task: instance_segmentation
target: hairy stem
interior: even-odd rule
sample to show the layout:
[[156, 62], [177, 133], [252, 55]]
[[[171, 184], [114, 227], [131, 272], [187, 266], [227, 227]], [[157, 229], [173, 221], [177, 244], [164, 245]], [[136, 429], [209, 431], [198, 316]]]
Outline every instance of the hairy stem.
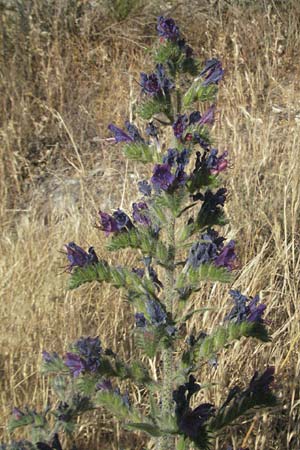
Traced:
[[[169, 267], [166, 271], [165, 276], [165, 305], [168, 313], [172, 318], [173, 312], [174, 286], [175, 238], [175, 219], [172, 216], [168, 225], [167, 236], [166, 235], [169, 257]], [[163, 360], [163, 379], [162, 402], [162, 415], [167, 418], [173, 413], [173, 403], [172, 394], [173, 388], [172, 384], [173, 366], [173, 351], [172, 346], [163, 350], [162, 358]], [[170, 435], [160, 438], [158, 449], [161, 450], [174, 450], [174, 437]]]

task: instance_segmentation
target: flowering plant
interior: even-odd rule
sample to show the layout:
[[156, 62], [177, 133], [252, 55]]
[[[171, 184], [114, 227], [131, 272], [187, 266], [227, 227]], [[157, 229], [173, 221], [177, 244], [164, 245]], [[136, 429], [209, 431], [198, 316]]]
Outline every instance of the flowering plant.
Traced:
[[[183, 336], [182, 330], [186, 322], [195, 314], [200, 314], [206, 309], [190, 310], [188, 301], [199, 289], [202, 282], [230, 283], [238, 266], [235, 241], [222, 236], [220, 230], [228, 221], [223, 210], [228, 191], [220, 185], [220, 176], [228, 167], [228, 152], [219, 153], [210, 136], [210, 128], [215, 119], [215, 102], [219, 83], [225, 75], [221, 62], [214, 58], [209, 60], [201, 70], [191, 48], [186, 43], [173, 19], [159, 16], [157, 28], [160, 41], [154, 50], [155, 69], [151, 74], [140, 73], [141, 100], [138, 110], [139, 117], [148, 121], [144, 136], [134, 123], [126, 121], [124, 130], [111, 123], [108, 128], [117, 143], [124, 143], [124, 155], [129, 159], [153, 165], [151, 178], [138, 183], [140, 198], [132, 204], [131, 215], [118, 208], [112, 213], [99, 211], [99, 228], [108, 238], [107, 251], [115, 251], [130, 248], [139, 252], [141, 267], [115, 267], [98, 258], [93, 246], [86, 251], [73, 242], [64, 246], [70, 275], [69, 288], [74, 289], [87, 282], [110, 283], [116, 288], [123, 289], [133, 309], [136, 343], [146, 357], [161, 361], [162, 368], [159, 379], [154, 379], [146, 363], [139, 361], [124, 362], [114, 351], [102, 347], [99, 337], [82, 337], [72, 344], [64, 356], [43, 351], [42, 373], [53, 375], [53, 388], [59, 399], [58, 405], [40, 412], [15, 408], [9, 426], [11, 430], [23, 425], [32, 425], [32, 442], [24, 441], [0, 448], [60, 450], [59, 431], [72, 434], [78, 416], [88, 410], [105, 407], [130, 430], [142, 431], [157, 440], [157, 449], [165, 450], [197, 448], [210, 450], [216, 434], [255, 408], [275, 405], [276, 399], [270, 388], [274, 378], [274, 367], [269, 367], [261, 374], [255, 373], [246, 388], [232, 387], [221, 405], [209, 403], [192, 404], [192, 398], [202, 389], [196, 378], [199, 367], [207, 362], [217, 365], [218, 353], [238, 339], [252, 337], [267, 343], [269, 337], [264, 318], [265, 305], [260, 302], [259, 297], [249, 298], [236, 290], [228, 291], [234, 303], [225, 316], [222, 324], [209, 334], [202, 332], [197, 335]], [[146, 390], [150, 405], [147, 412], [130, 403], [130, 393], [121, 393], [116, 380], [129, 380]], [[164, 127], [173, 135], [170, 147], [163, 149], [162, 136]], [[187, 90], [186, 86], [190, 77], [195, 77]], [[50, 427], [49, 416], [54, 418], [54, 427]]]

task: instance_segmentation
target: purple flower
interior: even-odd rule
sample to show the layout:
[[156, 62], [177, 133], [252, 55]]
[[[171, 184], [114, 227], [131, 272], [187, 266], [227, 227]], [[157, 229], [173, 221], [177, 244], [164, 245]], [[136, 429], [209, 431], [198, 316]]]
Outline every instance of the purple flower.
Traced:
[[112, 124], [109, 125], [108, 128], [114, 135], [116, 144], [117, 143], [122, 142], [144, 142], [144, 140], [141, 136], [136, 126], [128, 121], [125, 122], [126, 129], [127, 127], [128, 134], [127, 134], [121, 129]]
[[158, 190], [162, 189], [163, 190], [167, 190], [171, 186], [175, 179], [175, 176], [170, 172], [171, 167], [167, 164], [157, 164], [154, 166], [153, 175], [151, 181], [155, 189]]
[[214, 263], [217, 267], [225, 267], [230, 271], [234, 269], [235, 267], [235, 262], [237, 258], [235, 252], [235, 241], [231, 240], [222, 250], [221, 252], [215, 260]]
[[200, 122], [199, 121], [201, 120], [201, 115], [199, 111], [195, 111], [191, 113], [189, 117], [189, 125], [195, 124]]
[[[205, 151], [209, 151], [210, 146], [208, 142], [203, 138], [202, 138], [198, 132], [194, 132], [193, 137], [195, 141], [199, 143], [199, 144]], [[198, 151], [196, 154], [200, 154]]]
[[83, 267], [90, 264], [95, 264], [98, 262], [98, 258], [93, 248], [94, 247], [90, 247], [87, 253], [80, 247], [73, 242], [69, 242], [71, 243], [65, 245], [64, 248], [66, 250], [66, 254], [70, 264], [67, 269], [70, 273], [74, 267]]
[[166, 323], [167, 315], [162, 306], [159, 302], [149, 297], [147, 300], [146, 307], [147, 312], [151, 321], [151, 325], [158, 326]]
[[271, 391], [270, 386], [274, 381], [274, 375], [275, 369], [273, 366], [269, 366], [259, 377], [257, 370], [254, 374], [251, 380], [248, 389], [245, 391], [248, 393], [258, 394], [263, 393], [263, 394], [270, 393]]
[[137, 202], [139, 203], [134, 203], [132, 204], [133, 212], [132, 216], [135, 222], [136, 222], [144, 226], [150, 226], [151, 224], [151, 220], [149, 216], [149, 210], [148, 205], [144, 202]]
[[74, 377], [75, 377], [79, 376], [82, 372], [86, 370], [86, 365], [84, 360], [78, 355], [74, 353], [68, 352], [65, 356], [64, 361], [65, 359], [65, 364], [70, 370]]
[[118, 209], [118, 210], [114, 212], [112, 216], [104, 212], [99, 211], [100, 221], [100, 229], [104, 231], [107, 237], [111, 233], [117, 232], [126, 231], [134, 227], [129, 217], [122, 210]]
[[202, 426], [210, 417], [214, 415], [215, 409], [213, 405], [209, 403], [203, 403], [197, 407], [193, 410], [190, 409], [186, 411], [179, 421], [179, 427], [182, 432], [192, 440], [197, 440], [201, 431]]
[[219, 236], [217, 232], [213, 230], [208, 230], [208, 232], [201, 235], [199, 242], [193, 244], [190, 250], [188, 258], [188, 264], [193, 267], [196, 268], [203, 264], [208, 264], [214, 262], [218, 256], [221, 249], [222, 251], [224, 238]]
[[229, 293], [234, 301], [234, 305], [230, 312], [225, 316], [225, 320], [232, 321], [238, 323], [245, 321], [252, 322], [264, 323], [264, 319], [262, 317], [267, 306], [263, 304], [257, 305], [259, 301], [259, 297], [249, 298], [247, 296], [243, 295], [237, 290], [230, 290]]
[[134, 227], [130, 219], [126, 213], [119, 209], [113, 213], [113, 217], [115, 220], [117, 224], [118, 231], [123, 231], [131, 229]]
[[199, 121], [199, 125], [207, 125], [205, 124], [211, 125], [214, 123], [215, 117], [215, 113], [216, 107], [215, 105], [211, 105], [205, 113], [204, 113]]
[[141, 328], [145, 328], [147, 323], [146, 319], [143, 313], [136, 313], [135, 315], [135, 319], [136, 327]]
[[125, 125], [128, 131], [129, 136], [131, 137], [134, 142], [139, 142], [144, 143], [144, 139], [141, 136], [139, 132], [137, 127], [133, 124], [128, 121], [125, 121]]
[[160, 96], [168, 94], [170, 89], [174, 88], [174, 84], [166, 77], [164, 69], [161, 63], [156, 66], [156, 72], [149, 75], [145, 74], [146, 73], [141, 73], [140, 84], [142, 88], [142, 92], [148, 95], [153, 96]]
[[90, 337], [86, 338], [82, 337], [74, 344], [74, 350], [84, 359], [85, 363], [85, 368], [87, 371], [94, 372], [99, 368], [101, 364], [101, 360], [102, 350], [100, 341], [98, 336], [94, 338]]
[[15, 407], [12, 410], [12, 414], [14, 418], [14, 419], [18, 420], [22, 419], [25, 415], [19, 408]]
[[145, 180], [143, 180], [138, 182], [138, 186], [139, 190], [143, 195], [147, 196], [151, 196], [151, 191], [152, 189], [150, 184]]
[[138, 268], [133, 268], [132, 271], [134, 273], [140, 278], [144, 278], [143, 277], [145, 273], [144, 269]]
[[226, 151], [220, 156], [218, 158], [217, 153], [218, 155], [218, 150], [216, 149], [212, 149], [206, 160], [206, 166], [208, 170], [210, 170], [210, 174], [216, 175], [225, 170], [228, 166], [228, 160], [226, 159], [228, 155], [228, 152]]
[[50, 353], [46, 351], [42, 351], [42, 357], [44, 362], [49, 364], [53, 363], [59, 359], [59, 357], [57, 353], [56, 352]]
[[170, 40], [174, 42], [175, 42], [179, 39], [180, 33], [179, 34], [179, 29], [172, 18], [164, 18], [163, 16], [159, 16], [161, 17], [158, 17], [158, 22], [157, 27], [158, 35], [162, 38]]
[[186, 114], [181, 115], [180, 113], [172, 126], [173, 128], [174, 134], [177, 139], [181, 139], [186, 128], [187, 128], [189, 121], [189, 120]]
[[117, 127], [113, 124], [109, 124], [108, 129], [114, 134], [115, 140], [116, 143], [123, 142], [133, 142], [134, 140], [127, 134], [121, 129]]
[[82, 357], [88, 358], [92, 356], [94, 356], [98, 358], [102, 352], [101, 344], [98, 336], [97, 336], [93, 338], [91, 337], [82, 337], [78, 340], [75, 342], [74, 347]]
[[212, 404], [205, 403], [200, 405], [193, 410], [189, 407], [191, 397], [200, 390], [200, 385], [194, 381], [196, 381], [193, 375], [190, 375], [188, 382], [179, 386], [177, 390], [173, 391], [173, 399], [176, 404], [175, 411], [179, 428], [185, 435], [195, 442], [198, 442], [200, 436], [203, 430], [202, 429], [203, 424], [213, 415], [215, 410]]
[[169, 166], [173, 166], [175, 163], [175, 161], [178, 156], [178, 150], [174, 148], [169, 148], [167, 151], [167, 155], [166, 153], [163, 157], [163, 162], [164, 164], [168, 164]]
[[248, 305], [249, 311], [247, 319], [250, 322], [256, 322], [263, 323], [264, 321], [262, 317], [266, 308], [266, 304], [261, 304], [257, 305], [259, 301], [259, 296], [257, 295], [252, 299]]
[[226, 194], [227, 190], [224, 188], [220, 188], [215, 194], [211, 190], [207, 189], [204, 195], [200, 193], [194, 195], [193, 198], [195, 200], [199, 199], [203, 201], [203, 203], [197, 217], [197, 222], [200, 227], [209, 226], [219, 223], [219, 220], [222, 220], [223, 212], [220, 207], [224, 205], [226, 198]]
[[224, 73], [221, 62], [215, 58], [211, 58], [213, 59], [207, 61], [205, 66], [203, 70], [201, 71], [200, 76], [203, 77], [205, 76], [205, 80], [203, 81], [202, 86], [208, 86], [211, 84], [218, 84], [218, 83], [222, 78]]
[[178, 166], [178, 168], [183, 169], [186, 167], [189, 162], [189, 150], [185, 148], [179, 153], [178, 153], [176, 161]]
[[118, 226], [116, 221], [113, 217], [106, 213], [101, 211], [99, 211], [100, 221], [101, 222], [100, 227], [105, 233], [107, 237], [110, 233], [113, 233], [119, 231]]

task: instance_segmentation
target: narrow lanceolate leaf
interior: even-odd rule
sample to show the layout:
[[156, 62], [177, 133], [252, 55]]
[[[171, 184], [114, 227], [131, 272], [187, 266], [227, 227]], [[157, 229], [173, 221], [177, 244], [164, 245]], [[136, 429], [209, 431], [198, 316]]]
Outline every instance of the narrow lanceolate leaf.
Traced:
[[163, 434], [162, 433], [158, 426], [150, 423], [142, 422], [140, 423], [128, 423], [125, 427], [132, 430], [136, 430], [144, 432], [151, 436], [155, 437], [159, 437]]
[[162, 210], [167, 209], [171, 211], [174, 217], [178, 217], [179, 216], [181, 211], [182, 211], [182, 206], [183, 202], [187, 199], [187, 197], [185, 189], [181, 189], [171, 194], [164, 192], [160, 195], [155, 198], [154, 203], [158, 210]]
[[95, 281], [101, 282], [105, 281], [109, 281], [109, 277], [110, 269], [105, 261], [100, 261], [95, 264], [91, 264], [81, 268], [76, 268], [70, 277], [69, 284], [69, 289], [74, 289], [85, 283]]
[[178, 440], [176, 448], [176, 450], [188, 450], [190, 447], [191, 442], [185, 436], [181, 436]]
[[146, 230], [134, 228], [134, 229], [121, 233], [117, 234], [111, 238], [110, 242], [107, 244], [106, 248], [110, 251], [115, 251], [126, 248], [130, 248], [141, 249], [143, 253], [152, 254], [156, 246], [157, 240], [152, 236], [151, 231]]
[[126, 145], [123, 149], [124, 155], [129, 159], [142, 162], [145, 163], [149, 163], [158, 162], [158, 156], [156, 151], [155, 148], [142, 143], [131, 143]]
[[[69, 288], [72, 289], [76, 288], [85, 283], [94, 281], [101, 282], [107, 282], [118, 288], [126, 288], [126, 289], [141, 295], [149, 294], [155, 296], [155, 287], [152, 281], [146, 278], [142, 279], [135, 273], [132, 270], [125, 267], [110, 267], [100, 261], [99, 263], [76, 269], [72, 275], [69, 284]], [[49, 363], [46, 367], [50, 370]]]
[[229, 323], [225, 325], [221, 326], [210, 336], [208, 336], [202, 340], [199, 350], [199, 357], [209, 358], [215, 355], [215, 353], [226, 347], [234, 341], [242, 338], [243, 337], [254, 337], [264, 342], [266, 342], [270, 340], [266, 329], [264, 325], [260, 323], [244, 321], [240, 323]]
[[232, 273], [225, 268], [221, 267], [217, 267], [213, 265], [207, 264], [202, 264], [198, 268], [194, 268], [190, 267], [186, 272], [182, 272], [179, 276], [177, 281], [176, 288], [177, 290], [187, 288], [191, 289], [194, 291], [198, 289], [201, 282], [206, 281], [227, 283], [232, 281]]
[[256, 392], [247, 391], [237, 392], [237, 395], [233, 395], [233, 400], [229, 404], [224, 407], [221, 407], [217, 412], [214, 418], [212, 418], [209, 424], [209, 427], [211, 431], [215, 432], [231, 424], [240, 417], [253, 411], [253, 409], [276, 406], [277, 402], [276, 396], [270, 391], [262, 392], [264, 391]]
[[161, 343], [163, 336], [162, 332], [157, 327], [156, 330], [153, 326], [153, 329], [145, 330], [137, 328], [135, 332], [135, 342], [137, 346], [141, 349], [145, 356], [152, 358], [156, 355]]
[[195, 81], [186, 93], [183, 98], [183, 104], [185, 107], [189, 107], [192, 103], [196, 101], [200, 101], [203, 102], [208, 101], [212, 102], [215, 99], [218, 89], [216, 85], [202, 86], [200, 81]]
[[112, 390], [102, 390], [98, 391], [95, 397], [95, 401], [96, 405], [102, 406], [110, 412], [117, 418], [126, 422], [130, 421], [135, 423], [141, 421], [139, 411], [128, 405], [128, 404], [120, 394]]
[[126, 248], [130, 247], [131, 248], [140, 248], [141, 242], [140, 234], [136, 228], [121, 233], [119, 233], [113, 236], [110, 240], [106, 247], [108, 251], [115, 251]]
[[178, 61], [182, 56], [182, 53], [177, 43], [171, 42], [170, 41], [165, 43], [165, 44], [158, 47], [154, 56], [154, 61], [158, 63], [164, 63], [170, 60], [174, 61]]
[[28, 425], [33, 424], [34, 420], [33, 416], [30, 414], [24, 414], [23, 416], [18, 419], [11, 418], [9, 421], [8, 426], [9, 433], [15, 430], [16, 428], [23, 427]]
[[151, 100], [146, 100], [140, 105], [138, 109], [138, 113], [141, 118], [146, 120], [150, 120], [153, 116], [157, 114], [162, 113], [168, 114], [168, 110], [170, 109], [170, 104], [167, 100], [161, 99], [162, 100], [154, 99], [149, 99]]

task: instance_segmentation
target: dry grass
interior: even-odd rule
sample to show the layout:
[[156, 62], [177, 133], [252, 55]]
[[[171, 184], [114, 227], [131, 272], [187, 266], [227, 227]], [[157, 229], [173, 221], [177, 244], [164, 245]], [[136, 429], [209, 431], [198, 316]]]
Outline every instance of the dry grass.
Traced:
[[[38, 408], [46, 405], [49, 395], [48, 382], [38, 374], [41, 349], [63, 352], [71, 341], [82, 335], [100, 335], [102, 341], [128, 359], [134, 352], [130, 330], [131, 312], [118, 293], [110, 287], [86, 286], [75, 292], [66, 292], [67, 276], [61, 273], [65, 261], [59, 250], [64, 243], [73, 240], [83, 246], [93, 243], [99, 255], [119, 263], [133, 261], [130, 251], [121, 256], [104, 254], [104, 238], [93, 226], [96, 209], [118, 207], [123, 196], [123, 207], [128, 207], [137, 194], [131, 183], [141, 178], [144, 168], [130, 163], [127, 172], [119, 148], [109, 146], [101, 140], [106, 134], [106, 126], [111, 121], [122, 123], [138, 93], [138, 87], [130, 82], [130, 75], [137, 79], [140, 69], [150, 68], [144, 47], [152, 41], [155, 15], [145, 9], [130, 16], [120, 24], [106, 17], [88, 1], [82, 2], [82, 9], [62, 16], [58, 6], [68, 3], [56, 1], [55, 17], [42, 17], [38, 2], [33, 2], [32, 19], [28, 20], [28, 11], [20, 15], [20, 22], [12, 27], [12, 15], [2, 15], [2, 55], [5, 59], [1, 74], [1, 95], [2, 111], [0, 175], [1, 213], [0, 263], [1, 323], [0, 346], [1, 421], [0, 438], [8, 440], [5, 426], [12, 406], [34, 405]], [[237, 380], [246, 381], [255, 368], [262, 369], [268, 364], [275, 364], [277, 390], [282, 401], [275, 413], [266, 413], [231, 430], [216, 443], [216, 450], [224, 448], [224, 442], [247, 446], [256, 450], [300, 449], [299, 343], [300, 335], [299, 285], [300, 265], [299, 210], [300, 192], [300, 88], [299, 84], [300, 6], [298, 1], [274, 2], [220, 2], [193, 2], [189, 8], [183, 2], [175, 8], [174, 15], [201, 58], [219, 54], [226, 68], [226, 78], [220, 89], [220, 117], [214, 131], [219, 147], [231, 150], [232, 166], [226, 179], [231, 195], [227, 207], [231, 222], [227, 232], [238, 241], [242, 267], [233, 286], [251, 295], [260, 292], [266, 304], [273, 342], [267, 345], [241, 341], [222, 353], [218, 370], [204, 369], [198, 377], [219, 383], [203, 391], [205, 399], [220, 401], [222, 393]], [[78, 433], [79, 448], [94, 449], [140, 448], [129, 434], [121, 433], [117, 424], [107, 418], [104, 413], [100, 416], [90, 415], [82, 420]], [[189, 328], [211, 330], [224, 316], [227, 300], [226, 287], [206, 287], [192, 302], [191, 307], [211, 303], [219, 309], [204, 316], [204, 322], [194, 318]], [[138, 401], [141, 393], [133, 391], [133, 400]], [[128, 100], [130, 87], [134, 93]]]

